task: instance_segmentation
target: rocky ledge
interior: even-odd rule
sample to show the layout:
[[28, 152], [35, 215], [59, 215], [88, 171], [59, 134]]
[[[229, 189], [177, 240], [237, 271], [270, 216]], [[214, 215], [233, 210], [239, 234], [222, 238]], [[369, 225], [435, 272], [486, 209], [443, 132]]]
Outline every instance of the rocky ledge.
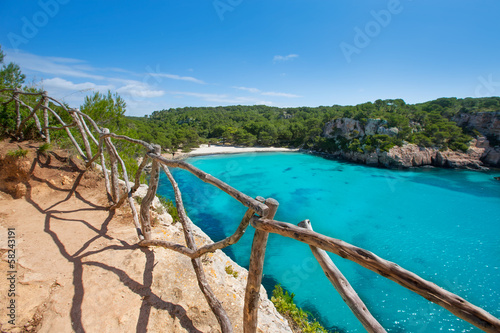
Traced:
[[[449, 149], [442, 151], [435, 147], [423, 147], [415, 144], [405, 143], [401, 146], [394, 146], [386, 152], [380, 149], [370, 152], [339, 150], [332, 152], [322, 152], [314, 151], [313, 153], [325, 156], [339, 158], [358, 163], [387, 168], [405, 168], [425, 166], [432, 166], [448, 168], [471, 169], [482, 170], [487, 166], [500, 167], [500, 146], [491, 146], [485, 136], [481, 136], [471, 141], [469, 149], [465, 152], [451, 150]], [[349, 118], [338, 118], [327, 123], [324, 128], [322, 136], [331, 139], [343, 138], [349, 140], [377, 134], [383, 134], [393, 138], [398, 135], [399, 129], [395, 127], [389, 127], [387, 121], [379, 119], [368, 119], [365, 123]], [[481, 130], [487, 135], [498, 135], [497, 127], [500, 127], [499, 116], [495, 113], [489, 114], [471, 115], [461, 116], [459, 124], [464, 126]], [[409, 123], [413, 131], [419, 131], [421, 126], [417, 123]]]
[[497, 147], [480, 147], [478, 140], [474, 140], [466, 153], [451, 150], [441, 151], [436, 148], [420, 147], [414, 144], [406, 144], [402, 146], [396, 146], [392, 148], [387, 152], [378, 150], [371, 153], [366, 153], [346, 151], [339, 151], [332, 153], [312, 152], [324, 156], [329, 156], [339, 158], [358, 163], [366, 164], [372, 166], [387, 168], [406, 168], [426, 166], [431, 166], [447, 168], [468, 169], [473, 169], [478, 170], [487, 169], [484, 165], [493, 166], [500, 166], [500, 149]]

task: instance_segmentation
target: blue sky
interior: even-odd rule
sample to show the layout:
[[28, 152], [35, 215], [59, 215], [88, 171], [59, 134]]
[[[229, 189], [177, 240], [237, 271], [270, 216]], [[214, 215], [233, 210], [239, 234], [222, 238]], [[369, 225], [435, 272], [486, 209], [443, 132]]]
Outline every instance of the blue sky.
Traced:
[[310, 0], [263, 0], [120, 1], [69, 0], [11, 1], [0, 1], [0, 42], [8, 60], [18, 63], [31, 81], [75, 107], [82, 104], [84, 96], [95, 91], [116, 91], [128, 102], [127, 114], [139, 116], [170, 107], [263, 104], [277, 106], [307, 106], [356, 104], [378, 99], [402, 98], [411, 104], [441, 97], [476, 97], [500, 95], [500, 19], [500, 0], [388, 0], [384, 1]]

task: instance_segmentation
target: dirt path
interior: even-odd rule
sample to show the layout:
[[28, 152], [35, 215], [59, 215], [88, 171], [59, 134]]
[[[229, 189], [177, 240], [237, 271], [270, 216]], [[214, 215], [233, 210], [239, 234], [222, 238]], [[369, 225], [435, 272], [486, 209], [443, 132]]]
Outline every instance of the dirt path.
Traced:
[[[107, 200], [103, 192], [104, 185], [100, 174], [83, 170], [80, 166], [54, 153], [49, 160], [42, 158], [38, 161], [32, 150], [23, 163], [30, 169], [31, 178], [23, 182], [27, 191], [23, 198], [16, 199], [4, 192], [0, 192], [0, 272], [9, 272], [7, 234], [10, 227], [15, 231], [17, 264], [15, 276], [15, 298], [8, 296], [9, 280], [0, 278], [0, 327], [2, 332], [213, 332], [219, 332], [219, 327], [198, 287], [189, 259], [172, 251], [143, 249], [135, 245], [137, 241], [128, 206], [113, 212], [107, 209]], [[237, 332], [241, 331], [241, 319], [246, 273], [221, 252], [218, 251], [203, 258], [205, 269], [211, 285], [227, 311]], [[287, 332], [288, 327], [267, 299], [262, 299], [259, 327], [260, 332]], [[183, 238], [176, 224], [155, 227], [155, 236], [183, 243]], [[7, 304], [15, 299], [15, 325], [11, 325]], [[240, 274], [237, 278], [224, 272], [224, 267], [231, 263]], [[5, 163], [1, 170], [4, 184], [9, 181]], [[205, 243], [209, 241], [203, 234], [197, 233], [197, 243]]]

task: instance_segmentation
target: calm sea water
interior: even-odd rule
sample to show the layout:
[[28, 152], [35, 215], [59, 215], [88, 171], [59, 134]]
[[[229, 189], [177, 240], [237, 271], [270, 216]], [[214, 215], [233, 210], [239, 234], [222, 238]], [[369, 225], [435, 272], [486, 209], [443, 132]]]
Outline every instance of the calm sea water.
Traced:
[[[296, 153], [256, 153], [252, 154], [210, 156], [191, 158], [189, 162], [251, 196], [273, 197], [281, 203], [275, 219], [295, 224], [309, 218], [315, 231], [359, 246], [416, 273], [500, 317], [500, 182], [492, 178], [500, 173], [431, 169], [404, 171], [383, 170]], [[325, 276], [306, 245], [277, 235], [271, 235], [267, 247], [264, 272], [264, 284], [269, 294], [277, 283], [295, 294], [297, 303], [313, 313], [325, 326], [347, 332], [365, 332]], [[350, 282], [376, 318], [391, 332], [479, 332], [479, 330], [434, 304], [396, 284], [364, 268], [332, 254], [333, 260]], [[182, 190], [189, 217], [215, 241], [233, 233], [246, 210], [240, 203], [212, 186], [205, 184], [184, 170], [173, 172]], [[225, 252], [243, 266], [248, 267], [253, 231], [250, 227], [240, 242]], [[160, 193], [172, 198], [173, 194], [166, 177], [161, 179]]]

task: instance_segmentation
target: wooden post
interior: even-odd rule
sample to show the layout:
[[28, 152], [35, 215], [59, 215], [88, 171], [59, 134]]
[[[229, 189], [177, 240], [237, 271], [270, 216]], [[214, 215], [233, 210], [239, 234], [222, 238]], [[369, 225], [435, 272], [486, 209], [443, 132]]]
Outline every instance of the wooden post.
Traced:
[[[150, 207], [156, 195], [157, 190], [158, 186], [160, 172], [160, 165], [157, 160], [153, 160], [152, 165], [152, 169], [150, 175], [149, 185], [148, 190], [142, 201], [140, 208], [140, 219], [142, 228], [142, 232], [144, 236], [145, 240], [151, 240], [151, 226]], [[161, 145], [154, 145], [154, 154], [161, 154]]]
[[[319, 263], [327, 277], [354, 314], [369, 333], [384, 333], [386, 331], [380, 324], [371, 314], [364, 303], [359, 297], [348, 281], [324, 250], [319, 249], [313, 246], [310, 246], [311, 251]], [[309, 220], [304, 220], [297, 225], [310, 231], [314, 231]]]
[[[105, 138], [106, 149], [108, 153], [110, 159], [111, 177], [111, 193], [112, 199], [115, 204], [119, 201], [120, 197], [119, 184], [118, 170], [117, 159], [111, 147], [112, 143], [109, 137]], [[103, 127], [103, 133], [105, 134], [109, 133], [109, 129]]]
[[[245, 297], [243, 320], [243, 325], [244, 333], [254, 333], [257, 331], [259, 302], [265, 254], [268, 236], [268, 232], [256, 229], [253, 241], [251, 253]], [[269, 208], [266, 218], [273, 219], [280, 204], [274, 199], [270, 198], [265, 201], [265, 203]]]
[[50, 143], [50, 135], [48, 127], [49, 127], [49, 120], [48, 111], [47, 109], [49, 105], [49, 100], [47, 97], [47, 93], [45, 90], [42, 95], [43, 101], [43, 110], [44, 126], [42, 126], [46, 129], [44, 130], [45, 138], [46, 143]]
[[19, 89], [16, 88], [14, 91], [13, 96], [15, 102], [16, 120], [16, 133], [19, 131], [21, 123], [20, 102], [19, 104]]
[[109, 176], [105, 160], [104, 154], [101, 146], [100, 153], [101, 164], [104, 176], [106, 190], [108, 194], [108, 195], [112, 197], [112, 192], [110, 184]]

